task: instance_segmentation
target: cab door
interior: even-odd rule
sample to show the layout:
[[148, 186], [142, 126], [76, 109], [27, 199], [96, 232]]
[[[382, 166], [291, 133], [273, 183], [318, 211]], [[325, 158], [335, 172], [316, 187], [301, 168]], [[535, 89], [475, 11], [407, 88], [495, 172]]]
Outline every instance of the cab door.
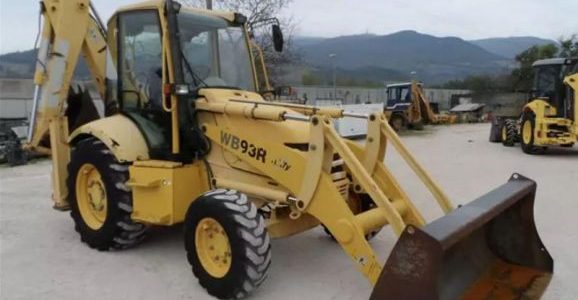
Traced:
[[170, 158], [171, 132], [171, 114], [163, 106], [163, 83], [167, 81], [163, 76], [163, 40], [159, 14], [157, 10], [141, 10], [120, 13], [113, 18], [109, 24], [109, 44], [114, 44], [115, 58], [118, 78], [109, 89], [115, 91], [111, 96], [115, 98], [120, 112], [135, 122], [145, 137], [149, 148], [149, 156], [153, 159], [166, 159]]

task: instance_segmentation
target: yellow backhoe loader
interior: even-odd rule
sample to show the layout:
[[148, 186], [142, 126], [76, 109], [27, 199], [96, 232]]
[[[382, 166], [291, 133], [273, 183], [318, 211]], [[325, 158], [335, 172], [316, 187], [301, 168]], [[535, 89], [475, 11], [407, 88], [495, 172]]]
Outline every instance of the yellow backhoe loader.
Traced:
[[[225, 299], [246, 297], [265, 280], [271, 261], [270, 238], [288, 237], [323, 224], [351, 259], [354, 265], [375, 287], [370, 299], [452, 299], [539, 298], [553, 273], [553, 260], [540, 240], [534, 223], [533, 210], [536, 182], [515, 173], [505, 185], [460, 208], [454, 208], [447, 197], [404, 146], [382, 114], [354, 115], [335, 108], [321, 108], [264, 101], [260, 93], [246, 18], [241, 14], [202, 10], [182, 6], [174, 0], [151, 1], [120, 8], [105, 26], [89, 0], [41, 0], [44, 24], [35, 79], [34, 115], [27, 147], [52, 154], [54, 208], [69, 211], [82, 241], [97, 250], [125, 249], [141, 242], [150, 227], [183, 224], [186, 255], [199, 282], [212, 296]], [[383, 161], [387, 145], [396, 149], [427, 187], [447, 215], [427, 225], [426, 221]], [[69, 94], [72, 75], [81, 54], [85, 58], [104, 103], [104, 112], [94, 107], [94, 101], [80, 91]], [[367, 118], [369, 131], [364, 145], [342, 139], [333, 128], [334, 119], [344, 117]], [[387, 223], [400, 238], [384, 266], [367, 240]], [[280, 50], [283, 40], [278, 27], [273, 32], [274, 42]]]
[[505, 121], [501, 130], [501, 138], [504, 146], [513, 146], [519, 141], [524, 152], [528, 154], [534, 154], [542, 152], [549, 147], [553, 146], [572, 147], [578, 140], [578, 58], [556, 58], [536, 61], [533, 65], [534, 73], [534, 87], [532, 93], [532, 100], [525, 105], [519, 121], [511, 119]]

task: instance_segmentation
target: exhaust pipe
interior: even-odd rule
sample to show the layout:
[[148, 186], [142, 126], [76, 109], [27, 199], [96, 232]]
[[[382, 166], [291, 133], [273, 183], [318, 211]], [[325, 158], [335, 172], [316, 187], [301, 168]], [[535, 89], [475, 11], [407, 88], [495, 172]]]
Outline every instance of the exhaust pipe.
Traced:
[[536, 182], [515, 173], [507, 183], [476, 200], [427, 225], [422, 230], [409, 225], [404, 231], [388, 259], [371, 296], [370, 300], [397, 299], [433, 299], [539, 299], [548, 285], [553, 272], [553, 260], [540, 239], [534, 221], [533, 206], [535, 198]]

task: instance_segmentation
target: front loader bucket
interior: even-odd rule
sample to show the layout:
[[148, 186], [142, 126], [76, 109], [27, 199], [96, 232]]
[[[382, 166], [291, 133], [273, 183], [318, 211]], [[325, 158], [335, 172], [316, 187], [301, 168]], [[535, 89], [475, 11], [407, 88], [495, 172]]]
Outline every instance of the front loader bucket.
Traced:
[[450, 299], [539, 299], [550, 281], [553, 270], [553, 260], [541, 241], [535, 226], [533, 211], [536, 183], [515, 173], [509, 182], [476, 200], [427, 225], [422, 230], [409, 225], [404, 231], [388, 259], [371, 296], [370, 300], [395, 299], [417, 299], [421, 300]]

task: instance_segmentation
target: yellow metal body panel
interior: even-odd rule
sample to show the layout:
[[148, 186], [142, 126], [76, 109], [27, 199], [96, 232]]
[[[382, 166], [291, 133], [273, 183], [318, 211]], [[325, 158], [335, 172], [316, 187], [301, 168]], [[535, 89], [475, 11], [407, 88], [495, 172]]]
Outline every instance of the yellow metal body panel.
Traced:
[[[303, 144], [309, 142], [309, 127], [307, 123], [294, 121], [278, 122], [282, 120], [281, 115], [285, 112], [291, 112], [292, 109], [264, 106], [255, 107], [244, 103], [228, 101], [232, 100], [247, 100], [265, 103], [260, 95], [252, 92], [212, 89], [210, 90], [201, 90], [199, 94], [205, 98], [197, 100], [197, 109], [207, 111], [208, 113], [199, 112], [199, 120], [201, 124], [213, 125], [222, 128], [240, 130], [244, 133], [250, 134], [254, 141], [274, 143], [280, 146], [280, 151], [284, 152], [288, 151], [300, 156], [300, 151], [283, 146], [283, 144]], [[224, 151], [215, 145], [208, 159], [211, 164], [222, 165], [256, 174], [262, 174], [252, 166], [229, 151]], [[283, 165], [281, 157], [276, 163]], [[253, 142], [254, 146], [259, 143]], [[267, 121], [273, 119], [277, 121]]]
[[[161, 0], [155, 0], [151, 1], [145, 1], [129, 5], [123, 6], [118, 9], [115, 14], [123, 12], [128, 12], [138, 10], [149, 9], [153, 9], [162, 10], [165, 2]], [[194, 7], [190, 6], [182, 6], [181, 11], [187, 12], [192, 12], [201, 13], [207, 15], [219, 17], [223, 18], [229, 21], [234, 21], [234, 13], [225, 11], [215, 10], [208, 10]]]
[[[204, 126], [206, 135], [216, 144], [227, 147], [229, 153], [249, 164], [255, 172], [262, 173], [275, 178], [275, 181], [286, 188], [292, 191], [299, 191], [301, 187], [306, 161], [304, 155], [297, 151], [271, 141], [259, 138], [259, 132], [252, 133], [244, 130], [242, 132], [231, 127], [226, 128], [205, 124]], [[248, 145], [246, 148], [241, 146], [242, 143]], [[284, 164], [279, 162], [285, 162], [288, 167], [283, 167]], [[244, 167], [239, 164], [235, 164], [239, 167]], [[246, 159], [245, 156], [253, 160]]]
[[[533, 112], [535, 116], [535, 127], [534, 132], [530, 133], [534, 136], [534, 145], [539, 146], [562, 145], [576, 143], [578, 140], [578, 133], [576, 125], [574, 121], [570, 119], [560, 118], [556, 117], [557, 109], [544, 100], [536, 99], [525, 105], [524, 110]], [[567, 127], [570, 131], [556, 136], [549, 136], [550, 128], [553, 125]], [[522, 124], [522, 138], [526, 137], [529, 142], [528, 129], [524, 130], [524, 124]]]
[[537, 118], [540, 117], [544, 118], [547, 117], [555, 117], [557, 113], [557, 112], [556, 108], [545, 101], [543, 100], [537, 99], [532, 101], [527, 104], [526, 105], [524, 109], [530, 109], [535, 114]]
[[206, 171], [203, 163], [199, 162], [189, 165], [180, 166], [176, 164], [169, 162], [152, 161], [150, 164], [143, 162], [129, 167], [130, 178], [128, 185], [132, 187], [133, 199], [133, 211], [131, 216], [133, 220], [147, 224], [162, 225], [172, 225], [182, 222], [190, 204], [199, 196], [210, 189], [209, 182], [206, 175]]
[[66, 184], [66, 179], [68, 176], [68, 164], [70, 160], [70, 147], [66, 140], [68, 132], [68, 123], [66, 117], [58, 117], [53, 119], [48, 123], [50, 136], [52, 163], [52, 180], [54, 208], [58, 210], [65, 210], [69, 208], [69, 204], [67, 200], [68, 194], [68, 188]]
[[100, 119], [84, 125], [76, 129], [70, 136], [68, 142], [73, 143], [85, 136], [91, 136], [95, 137], [104, 143], [113, 153], [116, 158], [122, 162], [131, 162], [141, 160], [147, 160], [149, 157], [147, 144], [145, 139], [138, 128], [132, 120], [122, 115], [115, 115], [110, 117]]
[[311, 229], [319, 225], [321, 223], [316, 218], [309, 214], [302, 214], [298, 219], [294, 219], [290, 217], [291, 209], [276, 209], [274, 213], [268, 221], [267, 226], [267, 230], [269, 234], [272, 238], [281, 238], [291, 236]]

